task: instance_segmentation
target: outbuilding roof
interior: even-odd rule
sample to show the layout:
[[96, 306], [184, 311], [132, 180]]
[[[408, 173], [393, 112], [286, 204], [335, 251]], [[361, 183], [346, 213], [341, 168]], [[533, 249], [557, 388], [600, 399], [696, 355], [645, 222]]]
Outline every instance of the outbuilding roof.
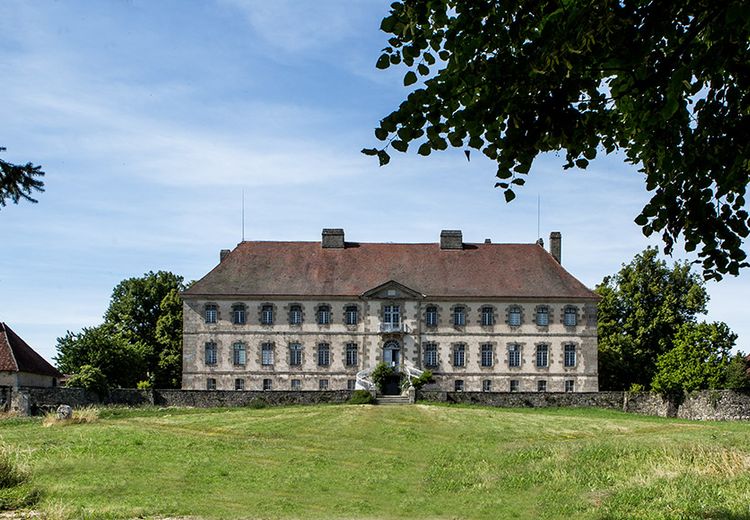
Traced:
[[346, 242], [344, 247], [322, 247], [320, 242], [244, 241], [231, 251], [214, 269], [183, 293], [183, 297], [315, 296], [356, 297], [389, 281], [395, 281], [428, 297], [464, 298], [473, 297], [502, 299], [533, 298], [576, 300], [598, 300], [598, 296], [565, 270], [544, 248], [537, 244], [462, 244], [461, 249], [442, 249], [438, 243], [405, 244], [401, 243], [368, 243]]
[[24, 372], [50, 376], [53, 377], [62, 377], [61, 373], [36, 352], [5, 323], [0, 322], [0, 371], [19, 372]]

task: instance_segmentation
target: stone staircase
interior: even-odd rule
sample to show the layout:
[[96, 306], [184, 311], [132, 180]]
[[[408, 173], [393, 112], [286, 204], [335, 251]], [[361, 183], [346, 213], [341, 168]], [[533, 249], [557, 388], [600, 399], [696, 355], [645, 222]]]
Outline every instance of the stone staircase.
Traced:
[[406, 405], [410, 404], [409, 396], [390, 395], [386, 396], [381, 395], [377, 397], [376, 402], [379, 405]]

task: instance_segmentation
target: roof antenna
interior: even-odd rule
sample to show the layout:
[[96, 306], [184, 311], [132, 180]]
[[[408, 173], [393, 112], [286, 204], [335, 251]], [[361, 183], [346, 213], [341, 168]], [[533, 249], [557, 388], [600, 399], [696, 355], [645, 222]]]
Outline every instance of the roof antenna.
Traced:
[[242, 191], [242, 217], [241, 230], [242, 242], [246, 241], [245, 240], [245, 191], [243, 186]]

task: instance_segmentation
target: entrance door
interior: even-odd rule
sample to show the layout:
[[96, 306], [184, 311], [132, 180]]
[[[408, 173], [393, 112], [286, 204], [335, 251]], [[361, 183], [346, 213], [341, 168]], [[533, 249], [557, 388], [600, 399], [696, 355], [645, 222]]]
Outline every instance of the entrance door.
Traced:
[[384, 346], [383, 357], [384, 363], [389, 366], [398, 366], [400, 363], [400, 344], [396, 341], [388, 341]]

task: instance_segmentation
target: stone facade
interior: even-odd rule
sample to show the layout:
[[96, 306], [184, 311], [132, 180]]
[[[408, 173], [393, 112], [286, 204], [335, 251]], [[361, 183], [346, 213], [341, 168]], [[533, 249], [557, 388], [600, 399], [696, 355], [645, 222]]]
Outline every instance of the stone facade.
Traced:
[[[353, 244], [344, 241], [343, 229], [324, 230], [322, 243], [267, 243], [242, 242], [233, 252], [222, 251], [220, 265], [184, 294], [183, 390], [348, 390], [361, 387], [363, 374], [381, 362], [418, 371], [430, 369], [436, 381], [428, 389], [444, 391], [593, 392], [598, 391], [596, 296], [571, 276], [539, 245], [463, 244], [461, 231], [443, 230], [440, 244]], [[504, 262], [512, 272], [507, 281], [489, 283]], [[312, 258], [302, 265], [298, 256]], [[273, 263], [293, 265], [274, 268]], [[555, 243], [559, 254], [559, 233]]]

